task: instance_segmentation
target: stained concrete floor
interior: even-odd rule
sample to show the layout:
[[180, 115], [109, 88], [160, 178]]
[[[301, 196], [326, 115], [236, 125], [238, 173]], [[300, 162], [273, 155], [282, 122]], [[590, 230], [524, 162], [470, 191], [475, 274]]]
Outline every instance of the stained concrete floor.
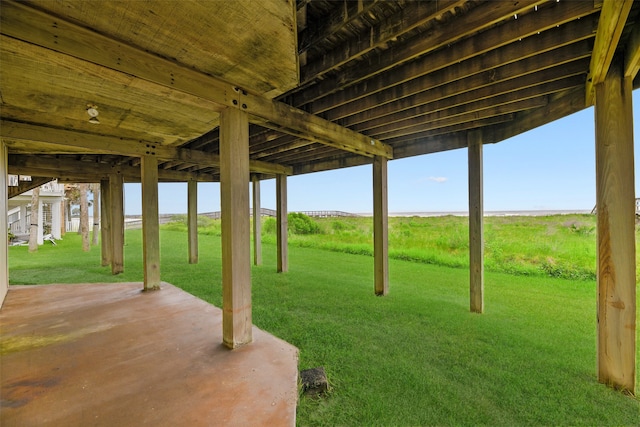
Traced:
[[165, 282], [160, 291], [141, 292], [142, 283], [120, 284], [104, 284], [12, 286], [0, 312], [0, 339], [2, 355], [0, 361], [0, 426], [15, 426], [294, 426], [297, 400], [298, 352], [295, 347], [255, 327], [253, 331], [254, 343], [231, 351], [222, 345], [222, 315], [221, 310]]

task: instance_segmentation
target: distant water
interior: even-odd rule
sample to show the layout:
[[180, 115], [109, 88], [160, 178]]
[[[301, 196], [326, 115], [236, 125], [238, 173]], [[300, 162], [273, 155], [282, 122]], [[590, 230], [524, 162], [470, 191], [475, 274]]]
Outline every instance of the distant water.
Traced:
[[[512, 211], [485, 211], [484, 216], [538, 216], [557, 215], [580, 214], [589, 214], [591, 210], [516, 210]], [[467, 216], [469, 215], [468, 211], [435, 211], [431, 212], [423, 211], [417, 212], [390, 212], [389, 217], [409, 217], [413, 216], [422, 217], [453, 216]], [[367, 216], [371, 216], [374, 214], [370, 213], [360, 213], [357, 215]]]

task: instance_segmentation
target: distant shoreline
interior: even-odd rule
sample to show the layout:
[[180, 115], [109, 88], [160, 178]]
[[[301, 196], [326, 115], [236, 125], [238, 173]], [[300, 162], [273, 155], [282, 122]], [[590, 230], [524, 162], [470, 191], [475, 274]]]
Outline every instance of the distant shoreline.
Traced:
[[[504, 210], [500, 211], [485, 211], [483, 216], [539, 216], [558, 215], [581, 214], [590, 214], [592, 210]], [[417, 212], [391, 212], [387, 215], [390, 217], [413, 217], [411, 216], [424, 217], [453, 216], [467, 216], [469, 215], [468, 211], [433, 211], [431, 212], [423, 211]], [[357, 215], [364, 216], [373, 216], [372, 212], [366, 213], [357, 213]]]

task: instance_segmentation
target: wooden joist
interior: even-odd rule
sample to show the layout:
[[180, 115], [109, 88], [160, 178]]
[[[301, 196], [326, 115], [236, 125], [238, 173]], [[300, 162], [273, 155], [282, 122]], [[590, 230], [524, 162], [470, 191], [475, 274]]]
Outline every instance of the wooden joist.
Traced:
[[[165, 146], [146, 141], [115, 138], [111, 136], [83, 133], [60, 129], [47, 128], [16, 122], [0, 121], [0, 134], [12, 153], [38, 153], [38, 146], [45, 146], [46, 151], [52, 150], [49, 146], [69, 147], [87, 153], [111, 154], [140, 157], [146, 155], [155, 155], [158, 159], [171, 160], [178, 159], [182, 161], [207, 167], [220, 167], [220, 155], [208, 152]], [[261, 161], [250, 161], [250, 168], [254, 172], [278, 174], [292, 174], [290, 167], [268, 163]]]
[[258, 122], [305, 139], [335, 146], [345, 150], [368, 156], [379, 155], [392, 158], [392, 149], [377, 141], [288, 105], [250, 93], [243, 89], [200, 72], [180, 65], [133, 46], [122, 43], [86, 28], [58, 18], [54, 18], [25, 4], [9, 1], [3, 3], [3, 12], [0, 16], [0, 22], [3, 34], [76, 58], [182, 92], [219, 104], [222, 108], [227, 107], [240, 109], [257, 118]]
[[593, 105], [594, 97], [594, 86], [604, 81], [617, 48], [630, 11], [633, 4], [633, 0], [604, 0], [597, 30], [593, 52], [589, 68], [590, 72], [586, 84], [586, 102], [588, 106]]
[[[10, 199], [19, 195], [23, 193], [31, 190], [49, 182], [55, 178], [49, 177], [45, 177], [29, 174], [22, 174], [12, 173], [10, 166], [8, 174], [19, 175], [31, 175], [31, 181], [20, 181], [18, 186], [8, 186], [8, 198]], [[50, 174], [45, 174], [48, 176]]]
[[[75, 179], [81, 182], [98, 182], [108, 178], [109, 174], [115, 173], [122, 174], [127, 182], [140, 182], [141, 176], [141, 171], [140, 167], [83, 161], [67, 157], [60, 158], [43, 156], [37, 156], [22, 154], [9, 154], [9, 173], [24, 175], [45, 175], [60, 178], [68, 178]], [[159, 169], [158, 173], [160, 181], [178, 181], [182, 182], [192, 180], [203, 182], [212, 182], [216, 180], [213, 174], [187, 172]]]

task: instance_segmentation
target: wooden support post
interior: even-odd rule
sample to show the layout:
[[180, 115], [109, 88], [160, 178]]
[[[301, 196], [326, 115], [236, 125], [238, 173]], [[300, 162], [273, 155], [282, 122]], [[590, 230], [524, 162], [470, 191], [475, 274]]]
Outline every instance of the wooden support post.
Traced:
[[187, 208], [188, 212], [187, 214], [188, 230], [188, 250], [189, 264], [197, 264], [199, 255], [198, 250], [198, 232], [197, 228], [198, 224], [197, 201], [197, 181], [191, 179], [188, 183], [188, 204]]
[[260, 179], [255, 175], [252, 176], [253, 214], [253, 237], [254, 259], [254, 265], [262, 265], [261, 237], [261, 211], [260, 188]]
[[277, 244], [277, 272], [288, 272], [288, 223], [287, 200], [287, 179], [286, 175], [276, 175], [276, 222]]
[[101, 216], [101, 265], [106, 266], [111, 265], [112, 253], [112, 245], [111, 222], [110, 213], [111, 215], [110, 188], [109, 183], [111, 182], [107, 179], [105, 180], [101, 180], [100, 184], [101, 202], [100, 206], [101, 212], [100, 216]]
[[374, 241], [374, 284], [375, 294], [381, 296], [387, 295], [389, 290], [388, 255], [388, 198], [387, 175], [387, 158], [380, 156], [375, 156], [373, 163], [373, 205]]
[[483, 313], [484, 307], [483, 295], [484, 289], [484, 251], [483, 228], [483, 154], [482, 135], [480, 131], [471, 131], [467, 137], [468, 144], [469, 218], [469, 243], [470, 265], [470, 312]]
[[111, 260], [112, 274], [118, 274], [124, 272], [124, 183], [123, 176], [119, 174], [113, 174], [109, 176], [109, 184], [110, 192], [109, 196], [110, 206], [111, 232]]
[[141, 158], [142, 208], [143, 259], [144, 267], [144, 291], [160, 290], [160, 254], [159, 231], [158, 202], [158, 162], [157, 157], [150, 155], [146, 155]]
[[[5, 234], [2, 238], [6, 238], [6, 232], [4, 230], [8, 230], [8, 220], [7, 216], [8, 208], [8, 158], [7, 149], [4, 142], [0, 139], [0, 228]], [[9, 282], [8, 269], [8, 246], [6, 240], [0, 246], [0, 307], [1, 307], [8, 291]]]
[[220, 179], [221, 201], [222, 239], [223, 322], [223, 343], [230, 348], [235, 348], [252, 342], [251, 270], [249, 208], [249, 151], [248, 114], [235, 108], [227, 108], [220, 113]]
[[596, 193], [597, 219], [598, 347], [598, 381], [635, 394], [636, 376], [636, 302], [635, 208], [632, 97], [632, 79], [623, 77], [622, 61], [615, 58], [604, 80], [595, 86], [596, 98], [595, 113], [596, 127]]

